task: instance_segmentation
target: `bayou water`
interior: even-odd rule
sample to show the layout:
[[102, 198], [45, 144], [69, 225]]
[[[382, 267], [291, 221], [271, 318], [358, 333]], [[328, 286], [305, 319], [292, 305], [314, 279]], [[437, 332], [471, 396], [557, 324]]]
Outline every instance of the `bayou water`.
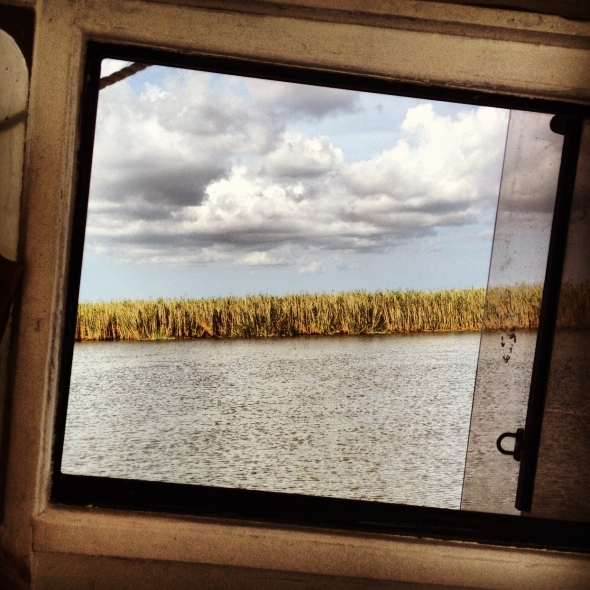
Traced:
[[307, 337], [284, 339], [156, 341], [142, 342], [88, 342], [75, 345], [62, 468], [63, 473], [242, 488], [452, 508], [460, 508], [460, 504], [480, 337], [476, 332], [398, 335]]

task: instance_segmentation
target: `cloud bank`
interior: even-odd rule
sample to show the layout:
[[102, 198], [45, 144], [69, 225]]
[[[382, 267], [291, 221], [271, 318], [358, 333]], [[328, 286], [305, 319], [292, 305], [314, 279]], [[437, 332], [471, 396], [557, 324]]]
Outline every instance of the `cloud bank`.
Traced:
[[347, 253], [384, 251], [415, 237], [434, 236], [439, 228], [473, 224], [496, 204], [508, 114], [492, 108], [464, 109], [451, 116], [438, 115], [432, 103], [424, 102], [408, 110], [399, 131], [401, 137], [388, 148], [365, 160], [350, 162], [328, 135], [311, 135], [298, 131], [298, 122], [313, 123], [331, 118], [343, 120], [363, 111], [361, 96], [358, 92], [183, 71], [165, 76], [157, 83], [146, 83], [138, 95], [127, 80], [101, 91], [97, 123], [86, 243], [96, 252], [107, 252], [124, 261], [181, 264], [204, 264], [221, 261], [240, 266], [296, 265], [300, 273], [321, 271], [325, 264], [341, 264]]

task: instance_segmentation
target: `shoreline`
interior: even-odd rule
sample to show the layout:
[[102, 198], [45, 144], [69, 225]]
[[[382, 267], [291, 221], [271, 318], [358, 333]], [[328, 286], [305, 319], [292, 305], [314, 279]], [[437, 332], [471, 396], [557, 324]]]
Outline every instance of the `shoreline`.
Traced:
[[[119, 339], [99, 340], [95, 339], [75, 340], [75, 344], [86, 343], [114, 343], [118, 342], [135, 343], [181, 342], [202, 341], [227, 341], [250, 340], [264, 340], [268, 341], [275, 340], [285, 341], [289, 340], [310, 339], [319, 339], [381, 337], [385, 338], [394, 336], [439, 335], [446, 334], [450, 335], [459, 334], [476, 334], [482, 331], [481, 330], [440, 330], [405, 332], [379, 332], [356, 334], [345, 333], [323, 334], [303, 334], [292, 336], [266, 336], [258, 337], [254, 336], [246, 338], [232, 337], [209, 336], [193, 337], [167, 337], [143, 339]], [[486, 333], [500, 333], [504, 334], [509, 331], [505, 327], [496, 329], [486, 330]], [[516, 328], [520, 332], [535, 332], [538, 328]], [[571, 330], [582, 329], [573, 327]]]

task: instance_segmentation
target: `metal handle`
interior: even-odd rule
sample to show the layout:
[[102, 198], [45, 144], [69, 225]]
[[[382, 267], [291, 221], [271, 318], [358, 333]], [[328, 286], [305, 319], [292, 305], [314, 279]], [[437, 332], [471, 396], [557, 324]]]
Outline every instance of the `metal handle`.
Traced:
[[[496, 441], [496, 445], [499, 452], [505, 455], [512, 455], [516, 461], [520, 461], [521, 457], [523, 439], [525, 430], [521, 428], [517, 429], [516, 433], [506, 432], [500, 435]], [[505, 438], [515, 438], [514, 446], [513, 450], [507, 450], [502, 447], [502, 443]]]

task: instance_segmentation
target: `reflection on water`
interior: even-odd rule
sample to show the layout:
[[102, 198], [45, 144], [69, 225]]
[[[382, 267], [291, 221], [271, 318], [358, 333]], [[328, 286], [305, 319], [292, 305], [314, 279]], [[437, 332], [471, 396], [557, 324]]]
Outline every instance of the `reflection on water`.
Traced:
[[288, 492], [453, 508], [459, 507], [479, 340], [477, 333], [244, 340], [203, 340], [150, 342], [78, 343], [75, 350], [62, 470], [67, 473]]
[[532, 514], [539, 517], [590, 522], [590, 407], [589, 385], [590, 381], [590, 330], [557, 329], [555, 336], [543, 423], [533, 501]]

